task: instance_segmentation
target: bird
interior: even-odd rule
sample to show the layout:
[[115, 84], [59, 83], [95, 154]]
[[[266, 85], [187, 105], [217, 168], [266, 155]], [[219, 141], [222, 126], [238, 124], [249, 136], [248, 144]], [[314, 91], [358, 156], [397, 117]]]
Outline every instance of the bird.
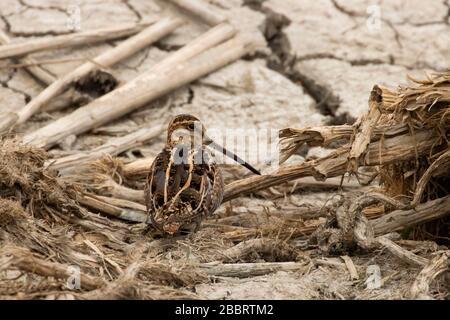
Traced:
[[146, 180], [144, 192], [148, 217], [146, 223], [166, 235], [172, 235], [186, 233], [195, 233], [199, 228], [203, 220], [214, 212], [220, 205], [223, 199], [224, 189], [224, 183], [221, 171], [208, 149], [211, 148], [224, 154], [254, 173], [260, 175], [259, 171], [233, 153], [216, 143], [206, 135], [206, 129], [196, 116], [188, 114], [179, 114], [170, 121], [167, 130], [167, 139], [164, 147], [154, 160]]

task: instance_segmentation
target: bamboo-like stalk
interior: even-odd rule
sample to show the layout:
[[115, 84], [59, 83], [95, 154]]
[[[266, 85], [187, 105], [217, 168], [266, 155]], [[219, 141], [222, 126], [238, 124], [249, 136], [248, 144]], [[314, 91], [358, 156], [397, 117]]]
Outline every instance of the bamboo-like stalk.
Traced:
[[244, 278], [253, 277], [278, 272], [278, 271], [293, 272], [306, 271], [308, 267], [304, 263], [294, 262], [265, 262], [263, 263], [245, 263], [225, 264], [207, 263], [199, 265], [200, 270], [211, 276], [231, 277]]
[[143, 176], [149, 173], [150, 168], [154, 160], [154, 157], [149, 157], [147, 158], [139, 159], [125, 165], [124, 164], [123, 170], [123, 174], [128, 177], [135, 176]]
[[[236, 181], [228, 185], [225, 190], [224, 201], [228, 201], [243, 194], [264, 189], [303, 177], [312, 176], [320, 180], [332, 177], [340, 176], [346, 173], [349, 150], [348, 148], [339, 149], [327, 157], [317, 160], [309, 161], [296, 165], [285, 166], [281, 168], [275, 173], [261, 176], [254, 176], [244, 179]], [[424, 130], [417, 133], [413, 136], [406, 134], [375, 142], [369, 144], [366, 155], [361, 161], [360, 165], [372, 166], [389, 164], [395, 161], [407, 161], [415, 158], [416, 154], [426, 154], [432, 147], [430, 141], [436, 138], [436, 133], [431, 131]]]
[[[153, 67], [141, 76], [144, 77], [150, 73], [166, 72], [177, 67], [177, 65], [193, 57], [227, 39], [231, 38], [236, 32], [234, 28], [230, 24], [223, 23], [213, 28], [190, 43], [174, 53]], [[139, 80], [139, 77], [134, 80]], [[0, 128], [2, 128], [1, 123]]]
[[374, 86], [371, 92], [369, 100], [369, 111], [361, 117], [355, 127], [356, 134], [352, 143], [351, 149], [349, 155], [348, 171], [357, 172], [359, 160], [363, 154], [367, 151], [368, 146], [371, 141], [372, 134], [381, 116], [380, 108], [382, 104], [381, 90], [378, 86]]
[[151, 72], [155, 73], [164, 72], [168, 72], [174, 69], [183, 67], [178, 65], [189, 60], [190, 59], [231, 38], [236, 34], [236, 29], [228, 23], [222, 23], [212, 28], [166, 58], [151, 68], [144, 74], [140, 77], [147, 78], [146, 74]]
[[429, 262], [429, 260], [425, 258], [419, 256], [403, 248], [386, 237], [380, 236], [375, 239], [379, 244], [390, 251], [391, 253], [407, 263], [413, 265], [425, 267]]
[[85, 206], [98, 211], [107, 215], [118, 218], [128, 221], [137, 222], [145, 222], [147, 218], [146, 211], [145, 207], [139, 204], [130, 201], [119, 199], [108, 198], [99, 196], [89, 195], [83, 195], [78, 198], [79, 203]]
[[145, 204], [145, 198], [143, 190], [135, 190], [119, 184], [113, 180], [110, 176], [105, 175], [102, 177], [94, 177], [95, 180], [101, 180], [95, 183], [93, 187], [90, 183], [89, 187], [94, 189], [97, 194], [130, 201], [142, 204]]
[[[30, 58], [23, 58], [22, 57], [21, 62], [28, 65], [25, 69], [38, 80], [47, 85], [49, 85], [55, 81], [57, 79], [52, 74], [40, 66], [36, 65], [36, 61], [34, 59]], [[11, 39], [9, 37], [4, 31], [0, 29], [0, 44], [5, 45], [9, 44], [11, 43]]]
[[[16, 123], [23, 123], [44, 106], [50, 102], [53, 98], [60, 94], [75, 82], [98, 68], [98, 66], [109, 67], [139, 51], [143, 48], [169, 34], [181, 25], [182, 21], [177, 18], [167, 17], [154, 24], [151, 25], [136, 35], [126, 40], [114, 48], [103, 53], [94, 59], [93, 62], [88, 62], [80, 66], [76, 69], [54, 82], [32, 100], [25, 106], [17, 112], [17, 116], [9, 115], [16, 119]], [[0, 126], [0, 132], [7, 130], [9, 128]]]
[[250, 43], [240, 38], [234, 38], [217, 47], [209, 54], [202, 55], [197, 62], [186, 62], [177, 66], [169, 72], [151, 72], [137, 78], [130, 82], [66, 116], [24, 137], [24, 142], [41, 147], [48, 147], [61, 139], [73, 134], [79, 134], [118, 118], [171, 91], [179, 87], [189, 83], [226, 65], [240, 58], [252, 50]]
[[441, 198], [417, 205], [414, 209], [404, 210], [396, 210], [370, 221], [376, 235], [381, 235], [402, 230], [409, 227], [432, 220], [438, 219], [447, 215], [450, 213], [450, 196]]
[[[34, 78], [40, 83], [48, 86], [58, 79], [54, 75], [39, 65], [37, 61], [28, 57], [24, 57], [20, 59], [20, 63], [26, 65], [24, 69]], [[74, 89], [72, 90], [68, 90], [61, 95], [57, 100], [52, 101], [47, 105], [43, 106], [42, 110], [49, 111], [59, 110], [69, 106], [73, 103], [77, 103], [83, 100], [83, 96]], [[9, 44], [11, 41], [10, 37], [2, 30], [0, 30], [0, 44]], [[2, 125], [2, 121], [0, 121], [0, 128], [4, 127], [8, 128], [12, 126], [18, 118], [14, 117], [7, 119], [7, 123]]]
[[216, 10], [213, 6], [206, 2], [201, 0], [169, 0], [181, 8], [199, 18], [205, 22], [210, 25], [216, 25], [223, 22], [227, 20], [225, 16]]
[[355, 266], [353, 261], [349, 256], [345, 255], [346, 256], [341, 256], [341, 257], [345, 264], [352, 280], [358, 280], [359, 278], [359, 274], [358, 274], [356, 266]]
[[61, 174], [65, 174], [79, 166], [98, 159], [105, 155], [116, 155], [129, 149], [143, 144], [145, 142], [158, 136], [162, 131], [162, 126], [158, 126], [154, 127], [145, 127], [138, 130], [125, 136], [111, 139], [106, 143], [98, 147], [91, 150], [64, 157], [54, 160], [49, 160], [46, 164], [49, 168], [59, 170]]
[[3, 59], [22, 56], [40, 51], [63, 48], [96, 43], [109, 40], [117, 39], [129, 36], [139, 32], [156, 22], [154, 21], [149, 21], [136, 24], [127, 24], [111, 27], [74, 33], [70, 34], [30, 40], [18, 43], [11, 43], [1, 46], [0, 47], [0, 59]]

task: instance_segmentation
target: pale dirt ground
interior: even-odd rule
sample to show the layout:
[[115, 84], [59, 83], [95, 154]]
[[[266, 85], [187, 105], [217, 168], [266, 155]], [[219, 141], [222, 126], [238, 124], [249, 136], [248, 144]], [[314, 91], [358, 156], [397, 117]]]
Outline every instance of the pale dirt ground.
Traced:
[[[440, 71], [450, 67], [450, 3], [441, 0], [423, 1], [418, 0], [360, 1], [325, 0], [208, 0], [227, 16], [244, 32], [251, 33], [258, 45], [257, 55], [235, 63], [171, 94], [107, 126], [116, 136], [132, 131], [143, 124], [157, 124], [171, 115], [183, 112], [196, 114], [208, 127], [277, 128], [290, 126], [298, 128], [351, 121], [366, 111], [368, 95], [373, 85], [378, 84], [390, 87], [408, 83], [406, 75], [423, 76], [425, 71]], [[223, 299], [256, 298], [280, 299], [403, 298], [419, 269], [402, 264], [386, 252], [352, 257], [361, 277], [352, 282], [346, 267], [314, 266], [305, 274], [279, 272], [274, 274], [246, 279], [220, 278], [215, 283], [198, 285], [195, 289], [200, 296]], [[0, 5], [0, 27], [17, 40], [71, 33], [67, 8], [72, 5], [80, 6], [82, 30], [138, 21], [168, 13], [184, 15], [164, 1], [150, 0], [1, 0]], [[120, 81], [125, 82], [140, 74], [174, 50], [185, 44], [206, 30], [206, 26], [191, 18], [188, 24], [154, 46], [144, 50], [110, 70]], [[0, 73], [0, 108], [13, 110], [21, 107], [41, 90], [42, 86], [22, 70], [1, 68]], [[114, 41], [97, 45], [33, 54], [36, 59], [80, 58], [88, 59], [115, 45]], [[103, 144], [112, 135], [87, 133], [73, 139], [69, 139], [53, 152], [63, 154]], [[323, 203], [334, 194], [300, 191], [292, 196], [296, 206]], [[370, 290], [365, 289], [366, 267], [371, 264], [379, 264], [384, 282], [380, 289]], [[274, 205], [273, 201], [242, 198], [232, 202], [234, 209], [241, 212]], [[22, 132], [29, 132], [70, 111], [51, 113], [41, 113], [18, 130]], [[131, 159], [137, 154], [144, 156], [156, 155], [162, 146], [164, 133], [160, 138], [148, 145], [122, 156]], [[62, 75], [84, 61], [79, 60], [66, 63], [45, 65], [47, 69], [57, 76]], [[380, 20], [372, 24], [373, 9], [372, 5], [378, 5]], [[217, 212], [223, 213], [227, 204]]]

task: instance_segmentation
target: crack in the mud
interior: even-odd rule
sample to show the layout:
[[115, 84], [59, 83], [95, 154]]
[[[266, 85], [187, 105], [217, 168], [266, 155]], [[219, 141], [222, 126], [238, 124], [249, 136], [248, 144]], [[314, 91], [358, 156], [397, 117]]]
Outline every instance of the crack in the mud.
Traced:
[[25, 103], [29, 103], [27, 102], [31, 101], [31, 97], [29, 94], [18, 89], [10, 86], [9, 83], [12, 79], [17, 71], [17, 70], [12, 71], [14, 72], [9, 73], [6, 80], [0, 80], [0, 84], [1, 86], [10, 90], [18, 94], [19, 94], [23, 95]]
[[121, 66], [130, 70], [132, 70], [136, 72], [139, 72], [139, 69], [149, 56], [150, 52], [150, 48], [146, 48], [143, 50], [145, 50], [144, 54], [134, 66], [131, 66], [125, 63], [126, 62], [119, 63]]
[[[73, 30], [63, 31], [57, 31], [35, 32], [21, 32], [13, 31], [11, 25], [4, 15], [0, 15], [0, 17], [4, 22], [6, 24], [7, 32], [12, 35], [16, 37], [23, 37], [25, 38], [30, 37], [51, 36], [55, 36], [69, 34], [73, 33]], [[19, 14], [29, 9], [33, 9], [45, 11], [50, 10], [61, 12], [68, 16], [68, 12], [65, 10], [55, 6], [51, 6], [45, 7], [28, 4], [25, 0], [18, 0], [18, 4], [19, 3], [23, 9], [19, 12], [13, 13], [9, 15]]]
[[142, 19], [143, 18], [141, 14], [129, 1], [130, 0], [123, 0], [122, 3], [127, 6], [128, 9], [133, 12], [133, 13], [137, 18], [137, 19], [139, 23]]
[[40, 10], [53, 10], [61, 12], [67, 15], [68, 15], [68, 13], [67, 11], [56, 6], [45, 6], [47, 7], [42, 6], [32, 5], [26, 2], [26, 0], [18, 0], [19, 4], [26, 8], [28, 8]]
[[182, 45], [175, 45], [164, 43], [160, 41], [159, 41], [155, 43], [154, 42], [153, 46], [162, 51], [164, 51], [169, 52], [178, 50], [184, 46]]
[[6, 16], [2, 15], [0, 15], [0, 19], [4, 22], [6, 30], [4, 30], [8, 33], [10, 33], [11, 28], [11, 24], [10, 23], [7, 19]]
[[[273, 55], [266, 57], [267, 67], [283, 75], [302, 88], [316, 103], [315, 107], [322, 115], [331, 116], [330, 124], [352, 123], [355, 119], [346, 113], [337, 117], [336, 112], [340, 105], [340, 100], [338, 96], [333, 93], [331, 89], [321, 84], [299, 71], [295, 66], [300, 59], [292, 53], [290, 42], [283, 30], [292, 23], [289, 18], [284, 15], [274, 12], [262, 5], [265, 0], [247, 0], [243, 2], [252, 9], [263, 13], [266, 17], [266, 23], [264, 35]], [[363, 63], [363, 61], [355, 61], [352, 63]], [[375, 60], [372, 62], [380, 62]]]
[[335, 8], [335, 9], [344, 14], [348, 16], [353, 18], [356, 17], [364, 17], [365, 15], [365, 14], [358, 12], [350, 10], [339, 4], [337, 0], [330, 0], [333, 5]]

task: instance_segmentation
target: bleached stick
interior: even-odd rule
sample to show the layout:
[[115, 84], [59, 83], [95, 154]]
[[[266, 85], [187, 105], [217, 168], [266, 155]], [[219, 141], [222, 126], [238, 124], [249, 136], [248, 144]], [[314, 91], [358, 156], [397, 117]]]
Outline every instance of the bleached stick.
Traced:
[[15, 57], [21, 56], [40, 51], [54, 49], [65, 48], [74, 46], [91, 44], [125, 37], [139, 32], [156, 22], [154, 21], [150, 21], [137, 24], [126, 24], [118, 26], [69, 34], [30, 40], [18, 43], [8, 43], [10, 44], [0, 46], [0, 59]]
[[[20, 63], [26, 65], [25, 70], [42, 84], [49, 86], [58, 79], [54, 75], [39, 65], [37, 61], [31, 58], [24, 57], [20, 59]], [[59, 97], [57, 101], [52, 101], [47, 105], [43, 107], [43, 110], [48, 111], [52, 111], [61, 109], [68, 106], [72, 103], [77, 103], [83, 99], [80, 93], [74, 89], [65, 92]], [[7, 44], [11, 42], [10, 38], [4, 31], [0, 29], [0, 44]], [[12, 117], [9, 121], [16, 119], [16, 117]], [[4, 127], [10, 127], [13, 123], [12, 121], [11, 124]], [[0, 127], [2, 127], [1, 123]]]
[[[233, 182], [226, 186], [224, 197], [224, 202], [246, 193], [253, 192], [275, 186], [293, 180], [304, 177], [313, 176], [322, 179], [344, 175], [347, 169], [349, 150], [341, 148], [328, 156], [316, 160], [308, 161], [299, 164], [284, 166], [274, 173], [260, 176], [253, 176]], [[368, 147], [366, 156], [361, 161], [360, 166], [372, 166], [389, 164], [393, 162], [409, 160], [415, 158], [415, 151], [420, 155], [425, 154], [433, 147], [429, 142], [437, 136], [432, 130], [424, 130], [422, 131], [417, 131], [415, 136], [404, 134], [383, 140], [370, 143]]]
[[88, 185], [90, 188], [95, 190], [96, 193], [101, 195], [108, 196], [120, 199], [131, 201], [136, 203], [145, 204], [145, 198], [143, 190], [138, 190], [134, 189], [121, 185], [116, 182], [109, 176], [104, 175], [102, 176], [95, 176], [92, 178], [96, 181]]
[[[15, 119], [14, 123], [23, 123], [45, 105], [49, 103], [53, 98], [60, 94], [76, 81], [98, 68], [98, 66], [109, 67], [128, 57], [154, 42], [169, 34], [181, 25], [182, 21], [177, 18], [168, 17], [163, 19], [156, 23], [148, 27], [138, 34], [126, 40], [116, 47], [106, 52], [95, 58], [93, 62], [88, 62], [80, 66], [76, 69], [54, 82], [15, 114], [9, 114], [9, 117]], [[7, 125], [14, 121], [10, 120], [0, 127], [0, 133], [8, 129]]]
[[429, 260], [425, 258], [419, 256], [403, 248], [388, 238], [384, 236], [376, 237], [375, 241], [379, 243], [383, 247], [387, 248], [391, 253], [407, 263], [412, 265], [416, 265], [424, 267], [429, 263]]
[[406, 210], [396, 210], [391, 212], [371, 221], [376, 235], [382, 235], [393, 232], [400, 231], [406, 228], [426, 222], [441, 218], [450, 214], [450, 196], [436, 199], [417, 205], [414, 209]]
[[134, 161], [123, 166], [123, 174], [126, 176], [138, 176], [136, 175], [142, 176], [148, 174], [151, 166], [154, 160], [154, 157], [147, 157], [149, 158], [145, 158]]
[[280, 271], [289, 272], [296, 272], [308, 270], [304, 263], [294, 262], [265, 262], [263, 263], [247, 263], [225, 264], [221, 264], [207, 263], [199, 265], [200, 269], [210, 276], [235, 277], [240, 278], [245, 278], [258, 276], [266, 274], [273, 273]]
[[[49, 85], [55, 81], [57, 79], [53, 75], [41, 67], [42, 66], [37, 65], [35, 60], [31, 58], [22, 58], [21, 62], [28, 65], [26, 68], [27, 71], [44, 84]], [[11, 43], [11, 39], [9, 37], [4, 31], [0, 29], [0, 44], [5, 45]]]
[[60, 140], [70, 135], [83, 133], [97, 126], [102, 125], [120, 117], [169, 92], [179, 87], [189, 83], [226, 65], [238, 59], [251, 51], [252, 47], [250, 43], [238, 38], [234, 38], [214, 49], [212, 53], [201, 57], [200, 61], [194, 62], [187, 62], [177, 66], [167, 72], [152, 72], [141, 76], [68, 115], [24, 137], [24, 142], [41, 147], [48, 147]]
[[81, 165], [98, 159], [105, 155], [116, 155], [129, 149], [140, 145], [149, 140], [158, 136], [162, 131], [162, 126], [158, 126], [154, 127], [145, 127], [138, 130], [125, 136], [114, 138], [102, 145], [92, 150], [64, 157], [54, 160], [50, 160], [47, 162], [47, 166], [52, 169], [60, 170], [60, 173], [66, 173]]
[[127, 221], [138, 222], [145, 222], [147, 218], [145, 206], [134, 203], [130, 201], [120, 199], [116, 199], [98, 196], [90, 195], [83, 195], [78, 199], [79, 203], [92, 209], [110, 216], [122, 219]]

